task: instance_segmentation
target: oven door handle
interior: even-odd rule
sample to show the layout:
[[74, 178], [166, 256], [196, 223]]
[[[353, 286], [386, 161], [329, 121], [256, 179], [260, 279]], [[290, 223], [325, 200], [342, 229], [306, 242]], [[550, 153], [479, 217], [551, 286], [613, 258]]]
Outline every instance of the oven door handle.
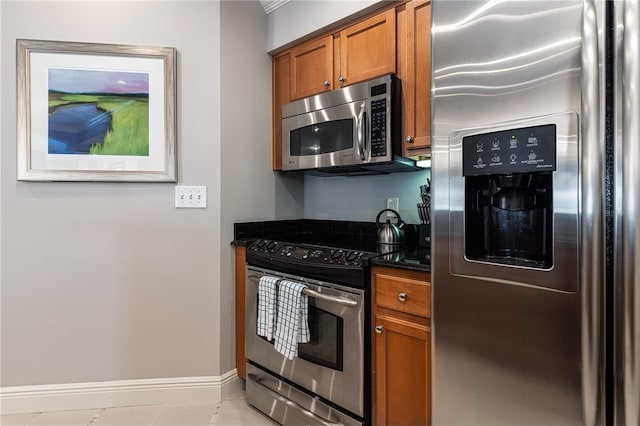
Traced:
[[[310, 297], [326, 301], [332, 303], [338, 304], [349, 307], [358, 307], [358, 302], [349, 298], [333, 296], [322, 294], [324, 293], [317, 292], [308, 288], [306, 288], [301, 292], [309, 297]], [[259, 281], [259, 275], [250, 274], [248, 277], [256, 283]]]
[[272, 397], [277, 400], [289, 406], [298, 410], [315, 421], [324, 426], [345, 426], [343, 423], [330, 421], [319, 416], [308, 410], [299, 404], [281, 395], [262, 382], [262, 378], [255, 374], [249, 373], [246, 377], [260, 387]]
[[307, 288], [301, 292], [309, 297], [315, 298], [329, 302], [338, 304], [349, 307], [354, 307], [358, 306], [358, 302], [347, 298], [341, 297], [332, 296], [323, 294]]

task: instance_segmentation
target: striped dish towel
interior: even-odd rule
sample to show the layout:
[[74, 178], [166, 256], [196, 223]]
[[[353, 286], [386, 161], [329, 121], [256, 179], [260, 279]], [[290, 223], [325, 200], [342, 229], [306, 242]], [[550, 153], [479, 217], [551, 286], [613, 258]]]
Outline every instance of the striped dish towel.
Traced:
[[283, 280], [278, 283], [277, 316], [277, 321], [274, 348], [280, 353], [290, 360], [297, 356], [298, 350], [298, 343], [305, 343], [309, 342], [308, 314], [308, 297], [301, 292], [306, 288], [305, 284], [299, 282]]
[[276, 312], [276, 290], [277, 284], [280, 280], [279, 278], [272, 276], [265, 275], [260, 278], [258, 285], [258, 299], [257, 334], [264, 337], [271, 342], [274, 336]]

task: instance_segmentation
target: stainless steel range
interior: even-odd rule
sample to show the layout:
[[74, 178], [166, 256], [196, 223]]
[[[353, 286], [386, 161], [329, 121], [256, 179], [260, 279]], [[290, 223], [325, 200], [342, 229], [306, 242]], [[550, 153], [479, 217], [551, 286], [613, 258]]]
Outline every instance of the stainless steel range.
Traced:
[[[369, 281], [368, 260], [377, 254], [368, 247], [358, 249], [336, 248], [269, 240], [257, 240], [247, 248], [246, 319], [246, 355], [249, 360], [247, 366], [246, 397], [249, 403], [283, 425], [362, 425], [367, 423], [370, 401], [364, 390], [369, 388], [370, 378], [364, 373], [370, 370], [366, 349], [370, 346], [368, 323], [366, 287]], [[298, 344], [298, 355], [291, 361], [275, 350], [273, 343], [256, 334], [259, 282], [263, 275], [305, 283], [307, 287], [303, 292], [308, 296], [308, 322], [310, 333], [310, 342]]]

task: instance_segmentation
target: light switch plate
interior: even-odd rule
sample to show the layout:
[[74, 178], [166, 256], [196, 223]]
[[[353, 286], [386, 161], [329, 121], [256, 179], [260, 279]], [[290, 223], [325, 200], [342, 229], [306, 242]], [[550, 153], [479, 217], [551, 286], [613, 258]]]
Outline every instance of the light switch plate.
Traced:
[[175, 208], [207, 208], [207, 186], [175, 186]]

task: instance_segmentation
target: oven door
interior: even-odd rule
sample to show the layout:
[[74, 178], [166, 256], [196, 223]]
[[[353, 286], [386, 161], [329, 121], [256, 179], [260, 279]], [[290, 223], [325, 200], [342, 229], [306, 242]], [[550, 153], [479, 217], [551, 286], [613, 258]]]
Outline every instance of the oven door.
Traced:
[[[255, 267], [247, 266], [245, 299], [246, 305], [246, 326], [245, 343], [246, 357], [254, 363], [359, 416], [364, 416], [364, 291], [272, 271]], [[308, 290], [310, 343], [298, 344], [298, 356], [291, 361], [274, 349], [273, 343], [256, 334], [258, 283], [263, 274], [306, 283]]]
[[368, 141], [367, 122], [368, 110], [367, 101], [361, 100], [285, 118], [282, 121], [282, 164], [283, 170], [299, 170], [363, 164], [367, 162], [370, 152], [370, 147]]

